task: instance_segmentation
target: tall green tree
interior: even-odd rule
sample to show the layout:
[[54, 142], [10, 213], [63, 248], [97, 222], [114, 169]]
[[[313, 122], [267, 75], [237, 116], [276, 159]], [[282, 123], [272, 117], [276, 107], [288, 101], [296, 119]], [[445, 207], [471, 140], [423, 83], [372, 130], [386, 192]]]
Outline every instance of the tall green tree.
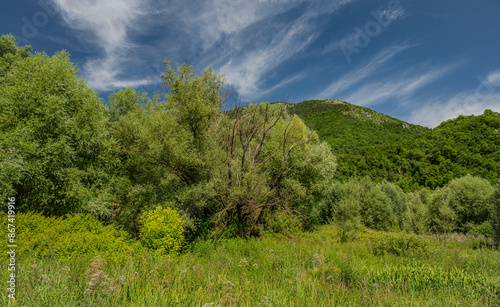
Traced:
[[194, 74], [192, 66], [180, 65], [175, 68], [166, 60], [166, 73], [161, 75], [167, 92], [162, 100], [157, 95], [144, 106], [122, 116], [113, 126], [113, 133], [122, 148], [123, 169], [130, 186], [121, 197], [123, 206], [119, 213], [121, 219], [134, 229], [137, 225], [137, 218], [141, 211], [150, 209], [159, 204], [172, 207], [179, 211], [187, 221], [186, 228], [191, 230], [216, 229], [244, 236], [257, 234], [265, 222], [266, 212], [278, 210], [309, 216], [311, 206], [302, 204], [309, 196], [311, 188], [320, 181], [330, 178], [336, 166], [336, 161], [329, 148], [296, 116], [289, 116], [284, 105], [262, 103], [228, 112], [220, 112], [224, 100], [223, 89], [223, 76], [209, 69], [198, 75]]
[[0, 89], [0, 163], [2, 167], [0, 175], [5, 180], [2, 185], [2, 195], [15, 194], [21, 210], [33, 210], [56, 215], [85, 210], [107, 215], [111, 212], [105, 202], [92, 202], [101, 194], [100, 190], [109, 180], [109, 174], [113, 173], [114, 165], [112, 151], [113, 145], [106, 130], [107, 117], [105, 108], [95, 92], [77, 74], [77, 70], [70, 61], [69, 54], [63, 50], [50, 57], [44, 53], [28, 54], [29, 47], [16, 47], [13, 38], [3, 36], [0, 40], [3, 61], [1, 65]]

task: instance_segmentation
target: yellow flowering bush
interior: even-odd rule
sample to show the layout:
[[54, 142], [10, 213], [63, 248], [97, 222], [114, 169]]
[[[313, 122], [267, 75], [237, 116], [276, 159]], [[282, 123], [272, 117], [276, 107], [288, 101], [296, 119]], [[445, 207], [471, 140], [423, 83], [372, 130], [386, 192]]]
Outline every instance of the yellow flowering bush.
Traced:
[[184, 220], [182, 220], [177, 212], [169, 207], [165, 208], [158, 206], [156, 209], [145, 212], [140, 218], [140, 237], [146, 246], [166, 254], [178, 254], [180, 251], [185, 241], [184, 234]]

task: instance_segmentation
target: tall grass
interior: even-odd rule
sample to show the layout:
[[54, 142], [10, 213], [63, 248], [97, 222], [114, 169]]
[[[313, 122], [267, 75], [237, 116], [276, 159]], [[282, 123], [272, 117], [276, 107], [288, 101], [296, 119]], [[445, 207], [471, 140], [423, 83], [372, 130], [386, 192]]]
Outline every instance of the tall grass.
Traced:
[[[500, 302], [500, 251], [478, 246], [477, 238], [456, 236], [442, 237], [418, 237], [410, 238], [406, 235], [365, 230], [349, 242], [339, 244], [339, 235], [334, 226], [324, 226], [315, 232], [293, 237], [270, 235], [260, 239], [234, 239], [219, 241], [198, 241], [179, 257], [172, 258], [150, 251], [137, 254], [133, 260], [109, 261], [100, 257], [64, 259], [25, 256], [18, 260], [17, 302], [10, 301], [5, 294], [0, 300], [2, 306], [231, 306], [306, 306], [387, 305], [408, 306], [435, 305], [458, 306], [498, 306]], [[7, 270], [1, 270], [2, 280], [7, 280]], [[419, 245], [405, 244], [416, 240], [422, 241]], [[395, 252], [403, 248], [405, 252]]]

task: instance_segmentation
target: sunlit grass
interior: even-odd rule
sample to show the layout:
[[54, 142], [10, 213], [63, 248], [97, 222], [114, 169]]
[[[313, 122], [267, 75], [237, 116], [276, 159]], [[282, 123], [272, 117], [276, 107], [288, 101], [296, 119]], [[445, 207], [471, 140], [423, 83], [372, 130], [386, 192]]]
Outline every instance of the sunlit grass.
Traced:
[[[411, 245], [406, 252], [398, 255], [381, 242], [395, 242], [394, 237], [406, 235], [365, 230], [349, 242], [341, 243], [334, 226], [324, 226], [317, 231], [293, 237], [271, 235], [258, 239], [233, 239], [215, 242], [201, 241], [195, 243], [179, 257], [171, 258], [147, 251], [128, 262], [107, 262], [100, 258], [67, 260], [23, 258], [18, 260], [17, 303], [11, 302], [3, 295], [2, 306], [255, 306], [356, 306], [379, 305], [415, 306], [429, 305], [464, 306], [494, 306], [500, 304], [500, 251], [489, 248], [474, 248], [474, 237], [454, 237], [440, 238], [420, 236], [426, 243], [425, 248], [412, 252]], [[2, 278], [7, 279], [7, 270], [2, 270]], [[380, 248], [385, 248], [388, 252], [380, 253]]]

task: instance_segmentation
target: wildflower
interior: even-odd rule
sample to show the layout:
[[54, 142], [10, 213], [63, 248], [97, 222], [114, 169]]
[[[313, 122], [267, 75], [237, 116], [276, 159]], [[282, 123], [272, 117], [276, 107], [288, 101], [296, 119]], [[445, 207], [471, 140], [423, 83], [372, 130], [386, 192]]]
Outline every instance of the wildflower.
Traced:
[[63, 266], [61, 269], [61, 270], [66, 272], [70, 272], [70, 270], [69, 266]]
[[240, 264], [245, 263], [243, 264], [249, 265], [248, 260], [247, 262], [246, 258], [242, 258], [244, 259], [240, 260]]
[[314, 254], [313, 257], [313, 263], [314, 267], [317, 267], [321, 265], [323, 261], [322, 262], [321, 255], [317, 254]]
[[258, 264], [254, 263], [256, 264], [253, 264], [253, 267], [258, 268]]

